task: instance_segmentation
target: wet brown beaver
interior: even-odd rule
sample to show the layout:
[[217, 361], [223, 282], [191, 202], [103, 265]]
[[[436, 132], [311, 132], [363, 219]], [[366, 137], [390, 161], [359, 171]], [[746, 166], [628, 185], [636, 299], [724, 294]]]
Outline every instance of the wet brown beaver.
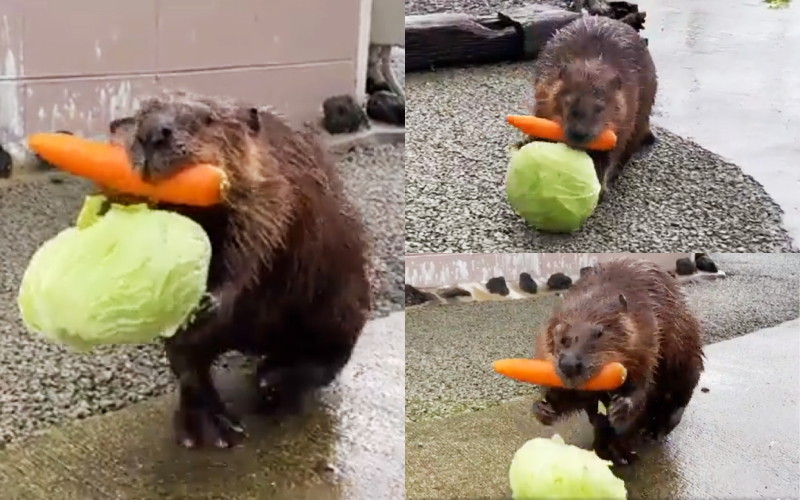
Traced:
[[[586, 412], [595, 430], [594, 448], [600, 456], [620, 464], [630, 463], [635, 457], [634, 445], [640, 435], [657, 439], [670, 433], [680, 421], [694, 391], [704, 367], [699, 323], [689, 310], [677, 281], [655, 264], [645, 261], [622, 259], [596, 265], [579, 280], [556, 308], [544, 332], [537, 337], [535, 358], [554, 361], [558, 373], [567, 388], [547, 388], [542, 402], [534, 404], [534, 414], [541, 423], [549, 425], [559, 418], [582, 410]], [[623, 363], [629, 372], [624, 386], [609, 392], [594, 392], [571, 390], [598, 373], [602, 366], [614, 361]], [[606, 416], [598, 412], [599, 401], [607, 408]]]
[[583, 149], [608, 127], [617, 134], [617, 146], [610, 152], [590, 151], [604, 193], [610, 184], [641, 146], [655, 143], [649, 121], [657, 90], [656, 69], [646, 44], [634, 28], [623, 22], [599, 16], [583, 16], [561, 29], [547, 42], [536, 62], [534, 86], [535, 96], [535, 115], [557, 121], [562, 125], [566, 143], [575, 149]]
[[232, 446], [245, 434], [240, 421], [226, 409], [211, 379], [210, 365], [224, 352], [236, 351], [259, 358], [255, 380], [265, 410], [297, 410], [308, 392], [331, 383], [349, 360], [370, 309], [370, 287], [367, 277], [367, 245], [362, 223], [342, 192], [342, 187], [331, 160], [313, 139], [294, 130], [275, 115], [248, 105], [179, 92], [144, 101], [135, 116], [111, 123], [112, 141], [125, 145], [134, 165], [148, 179], [164, 178], [192, 163], [210, 163], [223, 167], [229, 176], [231, 185], [224, 203], [212, 209], [161, 205], [193, 219], [209, 233], [213, 251], [207, 287], [212, 298], [194, 321], [165, 344], [170, 365], [180, 384], [180, 402], [174, 420], [177, 440], [188, 448], [210, 443], [220, 447]]

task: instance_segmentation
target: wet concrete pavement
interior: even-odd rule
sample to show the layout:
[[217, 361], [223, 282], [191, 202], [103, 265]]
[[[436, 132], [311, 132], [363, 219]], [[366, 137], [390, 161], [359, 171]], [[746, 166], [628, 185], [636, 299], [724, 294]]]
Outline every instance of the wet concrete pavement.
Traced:
[[[281, 422], [266, 422], [255, 417], [245, 418], [250, 438], [238, 449], [190, 452], [173, 445], [170, 424], [175, 396], [156, 398], [101, 417], [94, 417], [48, 432], [45, 436], [0, 451], [0, 497], [17, 500], [36, 500], [54, 498], [61, 500], [213, 500], [272, 500], [398, 500], [405, 496], [404, 388], [404, 313], [397, 313], [369, 323], [350, 363], [334, 386], [326, 390], [313, 410], [304, 415]], [[248, 392], [240, 374], [220, 373], [220, 388], [233, 405], [246, 409]]]
[[659, 72], [659, 93], [655, 123], [692, 140], [736, 164], [762, 184], [770, 195], [785, 211], [785, 226], [797, 243], [800, 238], [800, 93], [800, 2], [791, 2], [787, 9], [770, 9], [762, 0], [675, 0], [667, 2], [656, 0], [636, 0], [641, 10], [648, 12], [645, 33]]
[[[663, 444], [643, 450], [638, 464], [616, 471], [626, 482], [630, 498], [798, 498], [800, 494], [800, 442], [798, 430], [798, 372], [796, 358], [800, 343], [800, 320], [793, 320], [777, 326], [706, 347], [707, 367], [699, 385], [708, 392], [698, 391], [687, 410], [682, 423]], [[552, 428], [541, 428], [530, 415], [531, 398], [525, 396], [487, 410], [406, 424], [406, 487], [409, 500], [471, 498], [500, 498], [508, 495], [507, 470], [514, 452], [527, 440], [540, 435], [549, 436], [558, 431], [570, 444], [586, 446], [590, 443], [591, 431], [585, 417], [575, 418]]]

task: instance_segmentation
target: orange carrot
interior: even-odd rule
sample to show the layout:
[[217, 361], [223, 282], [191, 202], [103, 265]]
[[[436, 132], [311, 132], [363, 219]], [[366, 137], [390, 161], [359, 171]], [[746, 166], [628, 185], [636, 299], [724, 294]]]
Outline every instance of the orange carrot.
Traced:
[[[564, 387], [563, 383], [558, 376], [552, 362], [538, 359], [502, 359], [494, 362], [494, 368], [496, 372], [519, 381], [540, 385], [554, 387]], [[628, 372], [622, 364], [614, 362], [603, 367], [599, 374], [577, 389], [583, 390], [596, 391], [614, 390], [623, 384]]]
[[120, 146], [102, 142], [88, 140], [74, 135], [54, 133], [40, 133], [29, 136], [27, 141], [30, 149], [46, 161], [64, 171], [93, 181], [100, 186], [122, 193], [161, 202], [183, 205], [210, 206], [221, 203], [227, 184], [227, 179], [224, 171], [216, 166], [203, 164], [185, 168], [169, 178], [155, 184], [145, 182], [132, 168], [125, 150]]
[[[538, 117], [526, 115], [508, 115], [507, 122], [529, 136], [560, 142], [565, 142], [563, 131], [560, 125], [554, 121]], [[617, 140], [616, 135], [612, 130], [608, 129], [602, 132], [598, 137], [586, 147], [591, 150], [606, 151], [614, 148]]]

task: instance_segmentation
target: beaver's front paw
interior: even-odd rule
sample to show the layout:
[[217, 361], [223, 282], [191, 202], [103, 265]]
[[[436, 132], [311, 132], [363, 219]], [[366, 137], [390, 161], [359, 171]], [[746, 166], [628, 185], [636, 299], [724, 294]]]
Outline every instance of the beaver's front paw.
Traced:
[[633, 400], [629, 397], [615, 397], [612, 398], [608, 412], [608, 417], [610, 425], [613, 427], [618, 434], [623, 433], [629, 428], [635, 418]]
[[222, 406], [217, 407], [210, 405], [194, 404], [190, 405], [184, 403], [176, 411], [174, 415], [174, 427], [175, 437], [179, 444], [187, 448], [197, 448], [207, 444], [220, 448], [228, 448], [237, 444], [246, 436], [244, 428], [237, 417], [231, 414]]
[[543, 425], [549, 426], [553, 424], [557, 418], [557, 414], [551, 404], [546, 401], [541, 401], [533, 404], [533, 411], [534, 417]]

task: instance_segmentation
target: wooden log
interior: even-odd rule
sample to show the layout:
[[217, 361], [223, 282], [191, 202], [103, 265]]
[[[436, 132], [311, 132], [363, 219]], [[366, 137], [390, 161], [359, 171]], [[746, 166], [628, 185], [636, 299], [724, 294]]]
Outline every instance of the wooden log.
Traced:
[[[409, 16], [405, 18], [406, 63], [405, 67], [406, 73], [431, 70], [442, 67], [487, 64], [534, 59], [556, 31], [581, 16], [579, 12], [557, 9], [550, 6], [534, 4], [516, 9], [511, 9], [491, 15], [477, 16], [447, 13]], [[610, 17], [626, 22], [639, 31], [643, 29], [645, 12], [639, 12], [637, 5], [624, 1], [593, 0], [587, 3], [575, 2], [580, 6], [584, 5], [603, 10]]]
[[580, 16], [576, 13], [538, 5], [531, 5], [518, 9], [510, 10], [490, 16], [472, 16], [464, 14], [434, 14], [405, 17], [406, 49], [406, 72], [425, 71], [440, 67], [495, 63], [533, 59], [556, 30]]
[[590, 15], [609, 15], [611, 12], [611, 8], [606, 0], [574, 0], [572, 3], [572, 10], [576, 12], [580, 12], [585, 9]]

